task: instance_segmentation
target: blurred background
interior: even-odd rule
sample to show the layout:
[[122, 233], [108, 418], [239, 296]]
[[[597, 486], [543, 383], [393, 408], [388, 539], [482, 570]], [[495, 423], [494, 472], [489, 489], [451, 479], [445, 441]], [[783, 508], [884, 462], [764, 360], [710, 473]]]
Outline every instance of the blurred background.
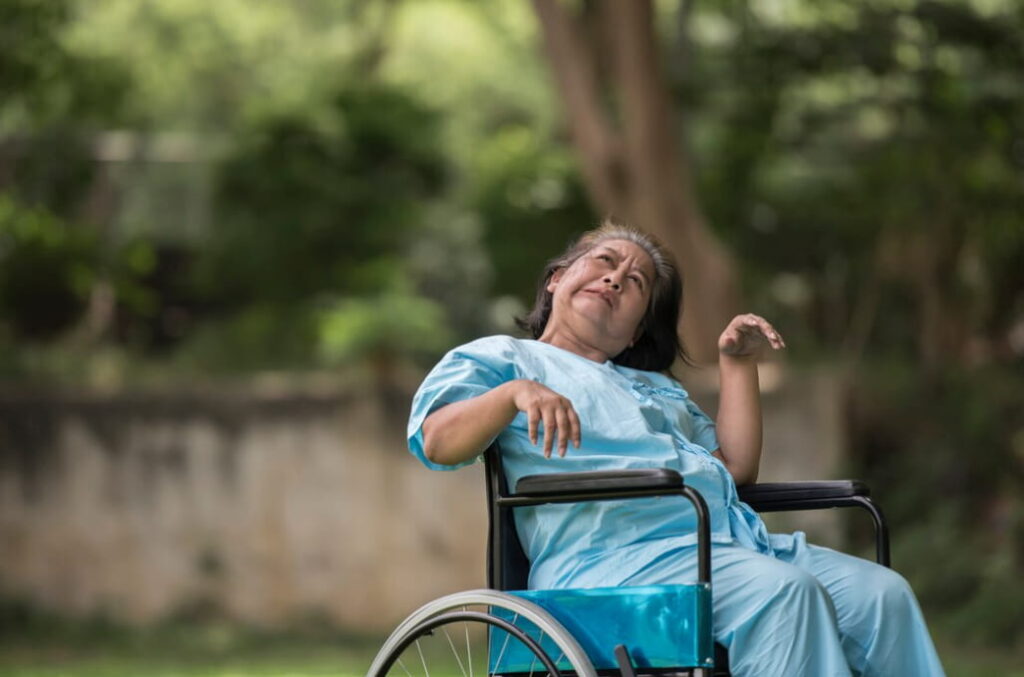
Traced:
[[[405, 452], [405, 420], [411, 395], [426, 370], [451, 346], [481, 335], [514, 332], [512, 318], [529, 306], [543, 262], [607, 214], [654, 231], [675, 251], [687, 275], [684, 337], [701, 366], [677, 374], [710, 411], [715, 407], [714, 339], [735, 312], [754, 311], [774, 321], [790, 348], [762, 372], [767, 421], [765, 479], [862, 477], [885, 508], [894, 532], [894, 563], [916, 589], [951, 675], [1024, 675], [1024, 8], [1015, 0], [561, 0], [295, 0], [0, 0], [0, 675], [362, 675], [381, 637], [411, 609], [434, 596], [483, 584], [482, 484], [478, 470], [429, 474]], [[870, 532], [859, 518], [830, 516], [798, 524], [825, 541], [870, 555]]]

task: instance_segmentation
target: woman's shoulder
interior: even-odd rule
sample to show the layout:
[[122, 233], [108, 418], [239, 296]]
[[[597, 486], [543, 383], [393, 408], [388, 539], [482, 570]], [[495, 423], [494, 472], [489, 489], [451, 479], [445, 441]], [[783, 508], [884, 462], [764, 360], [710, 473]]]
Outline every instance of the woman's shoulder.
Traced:
[[490, 364], [520, 361], [531, 352], [528, 344], [534, 342], [505, 335], [493, 335], [479, 338], [453, 348], [448, 352], [444, 359], [469, 359]]
[[544, 346], [536, 341], [504, 335], [494, 335], [479, 338], [453, 348], [446, 354], [434, 368], [435, 373], [449, 373], [467, 369], [487, 372], [503, 379], [532, 378], [540, 378], [550, 370], [550, 358], [537, 346]]
[[492, 335], [478, 338], [451, 349], [449, 354], [468, 354], [472, 355], [483, 354], [491, 354], [495, 355], [508, 354], [520, 351], [522, 340], [506, 335]]
[[524, 378], [541, 378], [557, 371], [575, 372], [585, 365], [604, 370], [605, 366], [570, 352], [533, 339], [517, 338], [505, 335], [495, 335], [476, 339], [452, 349], [443, 361], [466, 359], [485, 364], [499, 370], [503, 367], [513, 369]]

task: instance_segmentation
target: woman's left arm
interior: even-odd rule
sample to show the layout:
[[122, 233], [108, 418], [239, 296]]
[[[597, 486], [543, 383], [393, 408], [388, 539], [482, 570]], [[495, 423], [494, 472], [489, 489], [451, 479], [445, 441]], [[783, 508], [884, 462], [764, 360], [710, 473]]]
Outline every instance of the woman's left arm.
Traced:
[[777, 350], [785, 347], [784, 341], [771, 324], [757, 315], [739, 315], [731, 321], [719, 339], [720, 402], [716, 423], [719, 445], [714, 455], [721, 459], [738, 485], [754, 483], [758, 475], [762, 445], [762, 419], [757, 364], [760, 353], [765, 345]]

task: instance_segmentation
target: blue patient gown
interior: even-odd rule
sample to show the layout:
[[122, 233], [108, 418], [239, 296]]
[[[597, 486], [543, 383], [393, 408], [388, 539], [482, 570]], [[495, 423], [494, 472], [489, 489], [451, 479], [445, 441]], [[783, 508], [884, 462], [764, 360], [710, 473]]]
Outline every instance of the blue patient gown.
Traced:
[[[696, 407], [679, 383], [662, 374], [593, 361], [545, 343], [499, 336], [480, 339], [450, 351], [426, 378], [414, 398], [408, 430], [409, 449], [429, 468], [448, 471], [457, 467], [431, 463], [423, 454], [422, 423], [430, 413], [449, 403], [476, 397], [509, 380], [534, 379], [570, 400], [581, 422], [581, 449], [570, 447], [565, 457], [544, 458], [541, 446], [530, 444], [526, 416], [521, 412], [498, 436], [509, 487], [525, 476], [539, 473], [665, 467], [679, 471], [706, 499], [711, 517], [714, 638], [728, 648], [733, 675], [872, 675], [931, 676], [944, 674], [912, 591], [901, 576], [879, 565], [805, 542], [803, 534], [769, 534], [758, 514], [737, 498], [735, 483], [723, 464], [710, 453], [718, 448], [713, 422]], [[694, 582], [696, 578], [695, 513], [685, 500], [666, 497], [519, 508], [516, 514], [517, 531], [531, 562], [530, 588], [576, 588]]]

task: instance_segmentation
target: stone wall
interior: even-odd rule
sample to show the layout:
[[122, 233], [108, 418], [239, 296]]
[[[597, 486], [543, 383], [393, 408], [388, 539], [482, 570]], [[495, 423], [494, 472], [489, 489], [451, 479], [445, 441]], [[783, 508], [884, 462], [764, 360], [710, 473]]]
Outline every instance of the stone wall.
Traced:
[[[73, 618], [101, 615], [141, 624], [199, 608], [255, 624], [280, 625], [310, 616], [325, 617], [341, 627], [363, 632], [384, 632], [416, 605], [442, 594], [483, 585], [486, 520], [481, 467], [443, 474], [424, 470], [404, 449], [404, 412], [390, 417], [378, 399], [337, 390], [313, 393], [242, 394], [231, 392], [124, 394], [113, 396], [8, 393], [0, 396], [0, 596], [18, 599]], [[770, 370], [765, 375], [766, 452], [762, 480], [834, 477], [842, 454], [842, 437], [835, 379], [820, 373], [784, 377]], [[781, 526], [805, 528], [834, 544], [835, 512], [805, 515]], [[714, 404], [712, 385], [690, 384], [699, 401]]]
[[404, 421], [389, 421], [374, 399], [341, 395], [244, 396], [223, 394], [96, 397], [5, 397], [0, 405], [0, 593], [75, 617], [100, 613], [129, 622], [147, 622], [201, 606], [254, 624], [279, 624], [310, 615], [325, 615], [340, 626], [369, 631], [384, 629], [420, 601], [483, 582], [483, 541], [486, 532], [481, 473], [476, 469], [455, 473], [431, 473], [421, 468], [404, 449]]

